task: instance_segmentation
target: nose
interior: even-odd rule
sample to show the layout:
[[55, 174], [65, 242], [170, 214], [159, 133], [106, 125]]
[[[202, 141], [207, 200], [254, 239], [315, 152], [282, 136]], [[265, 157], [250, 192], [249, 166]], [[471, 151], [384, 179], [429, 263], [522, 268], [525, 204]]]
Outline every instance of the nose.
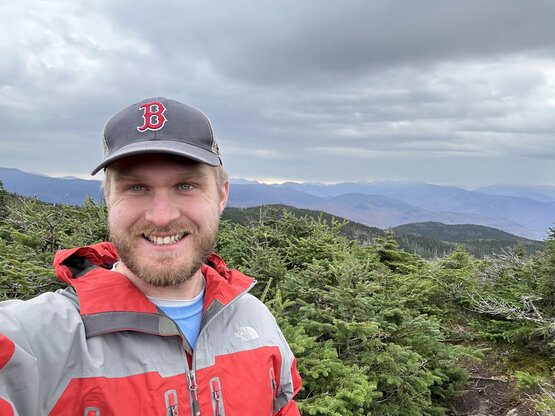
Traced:
[[173, 199], [169, 192], [163, 191], [156, 191], [152, 196], [149, 202], [150, 205], [145, 212], [145, 219], [158, 227], [164, 227], [179, 218], [180, 214], [179, 207]]

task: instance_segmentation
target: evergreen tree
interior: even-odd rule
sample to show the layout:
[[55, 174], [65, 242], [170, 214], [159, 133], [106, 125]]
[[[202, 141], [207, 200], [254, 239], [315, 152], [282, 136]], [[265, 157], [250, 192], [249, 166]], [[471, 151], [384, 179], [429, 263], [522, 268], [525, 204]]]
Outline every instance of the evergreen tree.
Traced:
[[[222, 222], [217, 250], [229, 264], [256, 278], [258, 282], [252, 293], [264, 301], [273, 312], [297, 358], [303, 381], [298, 403], [303, 415], [447, 415], [455, 397], [461, 393], [468, 375], [464, 363], [479, 358], [485, 346], [505, 357], [495, 364], [515, 378], [540, 409], [554, 397], [550, 369], [554, 367], [555, 335], [555, 228], [546, 243], [545, 251], [536, 256], [528, 256], [524, 250], [516, 250], [482, 260], [475, 259], [463, 245], [444, 257], [429, 261], [401, 249], [391, 232], [364, 243], [346, 238], [343, 229], [347, 224], [329, 218], [298, 215], [283, 209], [258, 209], [258, 216], [240, 223]], [[51, 264], [55, 250], [107, 240], [106, 207], [89, 199], [79, 207], [43, 203], [34, 199], [13, 197], [0, 186], [0, 208], [10, 206], [0, 214], [0, 299], [29, 298], [45, 291], [61, 287], [54, 277]]]
[[0, 221], [5, 218], [7, 217], [8, 211], [7, 205], [8, 203], [8, 196], [7, 192], [4, 187], [2, 181], [0, 181]]
[[555, 227], [551, 227], [549, 231], [548, 240], [547, 238], [545, 249], [538, 263], [538, 272], [539, 276], [538, 283], [538, 290], [541, 294], [541, 304], [544, 308], [552, 310], [555, 309]]
[[254, 292], [264, 299], [277, 318], [297, 357], [304, 384], [298, 403], [304, 415], [392, 415], [444, 415], [449, 401], [459, 391], [467, 373], [456, 365], [457, 361], [469, 353], [463, 347], [443, 344], [444, 336], [439, 321], [423, 314], [428, 298], [419, 291], [427, 271], [424, 261], [400, 250], [392, 238], [378, 240], [375, 244], [364, 247], [339, 235], [342, 224], [329, 225], [315, 218], [297, 217], [285, 212], [279, 219], [266, 218], [254, 227], [223, 223], [219, 251], [231, 264], [256, 278], [260, 287]]

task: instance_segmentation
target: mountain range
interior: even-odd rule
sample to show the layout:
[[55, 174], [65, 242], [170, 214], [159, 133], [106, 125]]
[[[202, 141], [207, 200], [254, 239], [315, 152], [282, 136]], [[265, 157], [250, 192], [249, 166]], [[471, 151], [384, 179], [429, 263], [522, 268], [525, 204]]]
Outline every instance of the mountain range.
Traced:
[[[437, 222], [445, 224], [473, 224], [491, 227], [519, 236], [536, 240], [544, 240], [555, 221], [555, 187], [545, 186], [529, 187], [505, 185], [493, 185], [472, 190], [410, 181], [360, 182], [342, 183], [330, 185], [318, 183], [302, 183], [266, 184], [238, 179], [234, 179], [231, 186], [228, 207], [249, 207], [273, 204], [282, 204], [300, 208], [319, 210], [369, 226], [383, 228], [394, 227], [405, 224], [425, 222]], [[0, 168], [0, 179], [7, 191], [27, 196], [35, 196], [42, 201], [78, 205], [88, 196], [99, 202], [102, 194], [100, 181], [74, 178], [56, 178], [25, 172], [11, 168]]]

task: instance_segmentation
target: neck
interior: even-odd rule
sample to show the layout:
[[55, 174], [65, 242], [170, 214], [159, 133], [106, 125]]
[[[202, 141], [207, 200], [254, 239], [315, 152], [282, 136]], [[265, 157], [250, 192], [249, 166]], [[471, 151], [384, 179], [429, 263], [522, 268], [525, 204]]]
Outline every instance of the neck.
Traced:
[[146, 283], [127, 268], [124, 263], [119, 263], [116, 269], [118, 272], [123, 274], [146, 296], [169, 300], [189, 300], [195, 298], [202, 290], [204, 286], [204, 279], [200, 269], [188, 280], [177, 285], [169, 286], [157, 286]]

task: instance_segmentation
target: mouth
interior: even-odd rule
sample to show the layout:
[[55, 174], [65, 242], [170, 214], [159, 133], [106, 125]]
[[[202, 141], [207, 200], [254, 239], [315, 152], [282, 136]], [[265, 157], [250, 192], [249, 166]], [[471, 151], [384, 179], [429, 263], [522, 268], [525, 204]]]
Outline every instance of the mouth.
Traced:
[[185, 232], [181, 232], [170, 236], [159, 236], [143, 234], [143, 238], [156, 245], [167, 245], [174, 244], [179, 241], [186, 237], [189, 233]]

